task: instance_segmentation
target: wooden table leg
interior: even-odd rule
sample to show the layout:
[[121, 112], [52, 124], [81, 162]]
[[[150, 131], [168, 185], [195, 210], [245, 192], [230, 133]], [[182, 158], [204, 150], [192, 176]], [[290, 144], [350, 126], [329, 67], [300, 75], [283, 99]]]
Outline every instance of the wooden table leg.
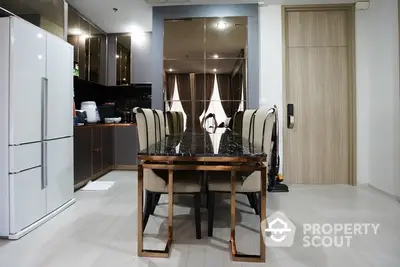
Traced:
[[[261, 194], [260, 199], [261, 203], [260, 208], [261, 208], [260, 215], [260, 222], [264, 221], [266, 218], [266, 208], [267, 200], [266, 196], [267, 188], [267, 167], [263, 167], [261, 170]], [[262, 262], [265, 262], [266, 249], [266, 245], [264, 244], [264, 240], [263, 236], [264, 234], [263, 229], [260, 228], [260, 256], [262, 260]]]
[[[245, 262], [265, 262], [265, 251], [266, 247], [265, 247], [263, 239], [263, 233], [260, 227], [260, 255], [255, 255], [241, 254], [237, 253], [235, 239], [235, 232], [236, 210], [236, 172], [232, 170], [231, 175], [231, 240], [230, 238], [231, 257], [232, 261]], [[266, 177], [267, 179], [266, 170], [266, 166], [261, 169], [261, 207], [260, 216], [261, 214], [260, 220], [263, 221], [266, 217]]]
[[137, 250], [138, 256], [142, 256], [143, 248], [143, 168], [141, 164], [138, 167], [138, 180], [137, 193], [138, 197], [137, 206], [138, 215], [137, 213], [138, 220], [137, 227], [138, 233]]
[[[138, 242], [137, 246], [138, 250], [138, 257], [143, 257], [168, 258], [170, 250], [172, 243], [172, 212], [172, 206], [171, 195], [173, 196], [173, 171], [169, 171], [169, 184], [168, 189], [169, 193], [169, 207], [168, 230], [168, 240], [166, 246], [164, 250], [147, 250], [143, 249], [143, 189], [143, 168], [141, 164], [138, 167]], [[172, 194], [170, 194], [171, 190]]]
[[168, 171], [168, 244], [172, 243], [173, 237], [173, 171], [174, 170], [170, 169]]

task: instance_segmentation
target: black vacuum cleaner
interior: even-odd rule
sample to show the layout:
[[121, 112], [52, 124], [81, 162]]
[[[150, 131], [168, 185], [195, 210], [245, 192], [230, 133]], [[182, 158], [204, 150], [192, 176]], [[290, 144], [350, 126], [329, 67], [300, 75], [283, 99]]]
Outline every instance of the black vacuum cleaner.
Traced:
[[276, 106], [274, 106], [275, 112], [275, 121], [273, 127], [272, 141], [273, 143], [272, 151], [268, 171], [268, 192], [289, 192], [289, 189], [287, 185], [283, 184], [283, 180], [280, 179], [279, 174], [280, 163], [279, 150], [279, 129], [278, 110]]

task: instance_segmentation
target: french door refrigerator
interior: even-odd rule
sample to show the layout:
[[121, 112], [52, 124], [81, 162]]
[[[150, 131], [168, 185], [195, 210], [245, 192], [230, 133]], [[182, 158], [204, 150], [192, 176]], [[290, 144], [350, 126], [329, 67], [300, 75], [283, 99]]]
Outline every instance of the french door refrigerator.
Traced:
[[43, 223], [74, 203], [73, 182], [73, 127], [72, 118], [73, 96], [73, 47], [62, 40], [19, 18], [0, 18], [0, 33], [2, 37], [0, 41], [0, 115], [6, 130], [0, 133], [0, 172], [0, 236], [17, 239]]

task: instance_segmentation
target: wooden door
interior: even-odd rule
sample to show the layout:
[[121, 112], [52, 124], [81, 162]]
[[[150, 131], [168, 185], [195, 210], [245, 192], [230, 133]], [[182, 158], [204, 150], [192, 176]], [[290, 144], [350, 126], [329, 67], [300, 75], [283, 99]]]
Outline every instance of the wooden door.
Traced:
[[[352, 80], [352, 26], [353, 22], [351, 10], [346, 9], [336, 10], [286, 11], [285, 64], [285, 93], [284, 156], [284, 169], [285, 181], [289, 183], [314, 184], [353, 184], [352, 170], [352, 108], [353, 103], [352, 96], [353, 91]], [[294, 125], [291, 129], [287, 124], [288, 118], [287, 104], [293, 104], [294, 110]]]

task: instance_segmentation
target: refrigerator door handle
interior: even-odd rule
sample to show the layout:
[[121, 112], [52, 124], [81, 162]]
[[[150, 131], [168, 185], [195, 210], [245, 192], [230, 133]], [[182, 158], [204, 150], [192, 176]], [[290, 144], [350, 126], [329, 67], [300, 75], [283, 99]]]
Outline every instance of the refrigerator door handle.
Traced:
[[41, 148], [41, 162], [42, 168], [41, 187], [42, 191], [46, 186], [45, 181], [45, 172], [46, 170], [44, 165], [45, 161], [45, 149], [44, 144], [45, 126], [44, 122], [45, 114], [45, 101], [46, 95], [45, 97], [46, 91], [46, 78], [42, 77], [41, 80], [41, 119], [42, 117], [41, 124], [41, 137], [42, 141]]
[[42, 113], [43, 131], [43, 135], [42, 139], [44, 140], [47, 139], [47, 130], [48, 112], [47, 108], [48, 106], [48, 79], [43, 77], [43, 83], [42, 81], [43, 86], [42, 105]]
[[47, 162], [47, 142], [45, 141], [43, 141], [43, 155], [44, 155], [43, 159], [44, 159], [42, 163], [43, 173], [44, 188], [47, 188], [48, 184], [48, 172], [47, 167], [48, 169]]

